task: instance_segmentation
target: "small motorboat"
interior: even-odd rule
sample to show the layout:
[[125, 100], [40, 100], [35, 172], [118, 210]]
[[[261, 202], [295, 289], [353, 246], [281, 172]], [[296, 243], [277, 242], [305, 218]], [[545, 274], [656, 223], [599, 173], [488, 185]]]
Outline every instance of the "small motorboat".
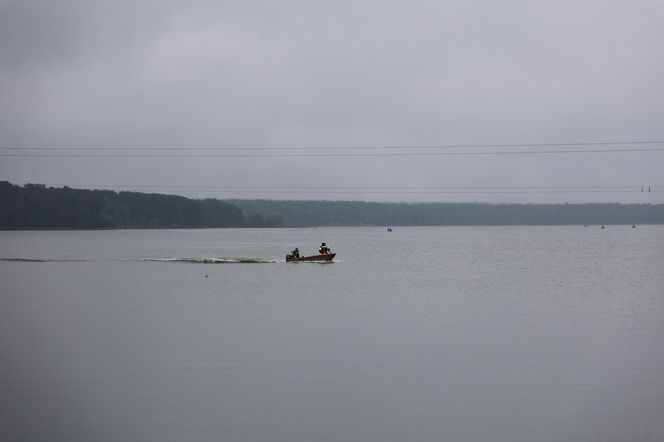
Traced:
[[286, 255], [286, 262], [310, 262], [308, 261], [317, 262], [328, 262], [333, 260], [337, 253], [328, 253], [326, 254], [321, 254], [309, 256], [295, 257], [291, 255]]

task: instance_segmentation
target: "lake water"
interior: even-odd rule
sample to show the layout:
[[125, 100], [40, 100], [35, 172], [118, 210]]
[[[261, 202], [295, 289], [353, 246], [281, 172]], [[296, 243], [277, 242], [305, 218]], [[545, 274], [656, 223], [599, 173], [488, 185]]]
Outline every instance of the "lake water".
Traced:
[[[0, 441], [410, 441], [664, 441], [664, 226], [573, 227], [518, 227], [382, 228], [245, 229], [0, 232]], [[303, 254], [314, 253], [323, 240], [339, 255], [332, 264], [284, 263], [284, 255], [297, 245]]]

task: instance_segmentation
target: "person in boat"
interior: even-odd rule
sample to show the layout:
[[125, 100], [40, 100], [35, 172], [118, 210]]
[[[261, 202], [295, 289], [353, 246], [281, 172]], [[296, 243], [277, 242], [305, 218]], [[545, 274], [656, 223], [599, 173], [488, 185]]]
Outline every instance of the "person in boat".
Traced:
[[297, 247], [291, 252], [291, 256], [294, 258], [298, 258], [300, 257], [299, 250]]
[[319, 248], [319, 253], [322, 255], [328, 254], [330, 253], [330, 249], [326, 244], [324, 241]]

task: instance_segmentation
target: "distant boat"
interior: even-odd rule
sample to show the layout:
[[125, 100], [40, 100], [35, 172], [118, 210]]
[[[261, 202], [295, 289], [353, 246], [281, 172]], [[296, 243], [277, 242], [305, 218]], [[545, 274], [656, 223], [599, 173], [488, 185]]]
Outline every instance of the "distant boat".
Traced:
[[605, 229], [605, 225], [603, 223], [601, 226], [601, 229]]
[[286, 262], [306, 262], [310, 261], [315, 262], [328, 262], [333, 260], [337, 253], [328, 253], [326, 254], [322, 254], [309, 256], [299, 257], [294, 257], [291, 255], [286, 255]]
[[389, 232], [392, 232], [392, 228], [391, 227], [387, 227], [387, 229], [385, 229]]
[[636, 228], [635, 223], [634, 225], [633, 223], [632, 228]]

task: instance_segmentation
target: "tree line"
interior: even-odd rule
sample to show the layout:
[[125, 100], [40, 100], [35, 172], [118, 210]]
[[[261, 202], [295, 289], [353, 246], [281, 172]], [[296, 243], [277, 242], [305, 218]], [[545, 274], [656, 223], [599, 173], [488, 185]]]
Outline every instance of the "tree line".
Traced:
[[404, 226], [449, 226], [472, 225], [579, 225], [602, 224], [664, 224], [664, 205], [604, 203], [580, 204], [500, 204], [478, 203], [387, 203], [344, 201], [290, 201], [260, 200], [227, 200], [243, 210], [265, 215], [276, 213], [284, 214], [286, 224], [292, 226], [357, 226], [361, 225]]
[[165, 228], [262, 227], [305, 226], [346, 226], [379, 225], [385, 226], [522, 225], [664, 224], [664, 205], [603, 203], [587, 204], [498, 204], [476, 203], [385, 203], [346, 201], [238, 200], [192, 199], [174, 195], [48, 187], [38, 184], [15, 185], [3, 180], [0, 184], [0, 229]]
[[194, 228], [217, 227], [271, 227], [278, 226], [279, 218], [272, 217], [264, 218], [261, 214], [251, 213], [246, 216], [241, 209], [230, 203], [214, 199], [193, 200], [181, 196], [104, 190], [73, 189], [68, 187], [56, 188], [38, 184], [15, 185], [3, 180], [0, 184], [0, 229], [41, 229], [134, 228]]

